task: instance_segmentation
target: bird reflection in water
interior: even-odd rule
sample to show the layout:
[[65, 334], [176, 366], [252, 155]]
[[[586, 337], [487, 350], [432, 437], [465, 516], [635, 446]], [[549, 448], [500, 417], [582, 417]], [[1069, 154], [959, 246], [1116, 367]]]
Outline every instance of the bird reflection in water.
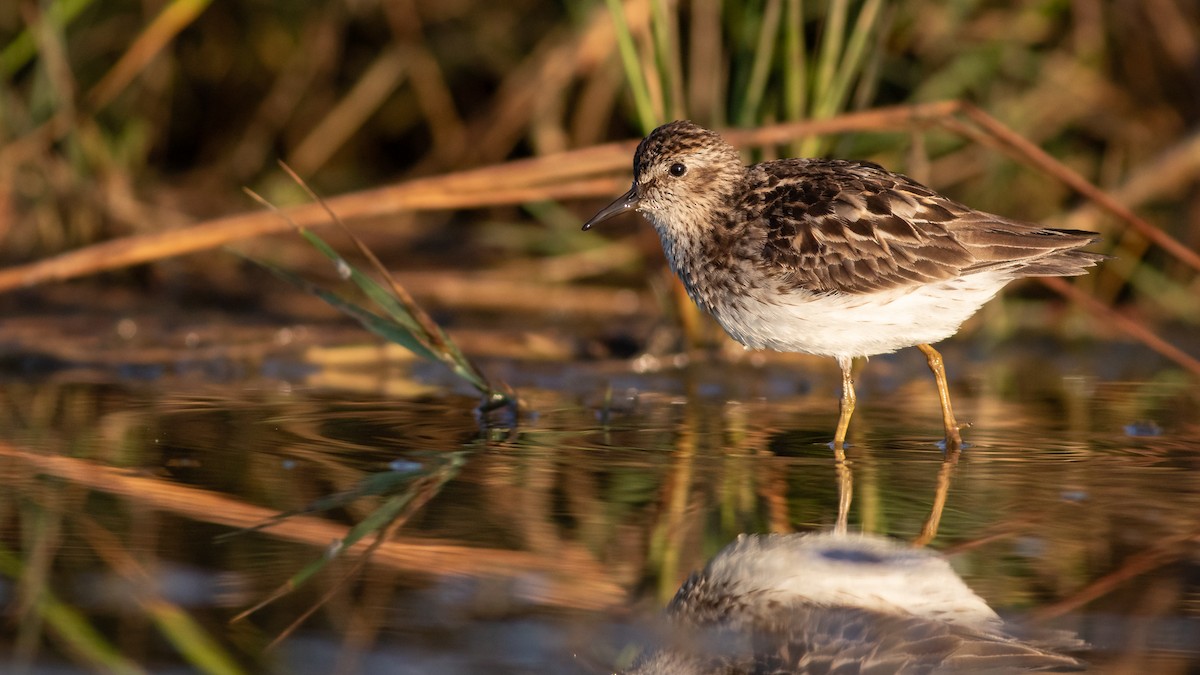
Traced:
[[1083, 644], [1072, 636], [1054, 634], [1040, 642], [1022, 641], [978, 595], [971, 591], [940, 554], [874, 535], [832, 533], [799, 535], [743, 535], [716, 555], [703, 571], [693, 574], [682, 586], [665, 611], [672, 630], [666, 644], [643, 655], [627, 673], [668, 675], [766, 673], [987, 673], [1066, 672], [1084, 670], [1083, 662], [1055, 650], [1079, 649]]

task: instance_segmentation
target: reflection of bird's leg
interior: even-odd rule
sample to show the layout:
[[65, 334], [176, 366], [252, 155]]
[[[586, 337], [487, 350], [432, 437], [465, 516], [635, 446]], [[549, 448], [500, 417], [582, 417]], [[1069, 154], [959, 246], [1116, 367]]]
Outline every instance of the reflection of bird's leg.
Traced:
[[843, 448], [850, 419], [856, 403], [856, 396], [851, 376], [852, 358], [839, 356], [837, 360], [842, 372], [842, 395], [840, 409], [840, 414], [835, 434], [834, 445], [835, 450]]
[[928, 344], [918, 344], [917, 347], [925, 354], [930, 369], [934, 374], [937, 386], [939, 398], [942, 410], [947, 451], [956, 451], [961, 449], [962, 443], [960, 432], [960, 426], [956, 420], [952, 409], [942, 356], [937, 350]]
[[838, 480], [838, 514], [834, 530], [835, 534], [847, 534], [848, 514], [852, 498], [853, 488], [852, 473], [842, 448], [838, 446], [835, 450], [836, 462], [836, 469]]
[[936, 490], [930, 514], [923, 525], [921, 532], [913, 541], [913, 547], [924, 547], [936, 537], [942, 514], [946, 502], [951, 480], [951, 475], [959, 457], [958, 453], [952, 453], [944, 459], [938, 474]]

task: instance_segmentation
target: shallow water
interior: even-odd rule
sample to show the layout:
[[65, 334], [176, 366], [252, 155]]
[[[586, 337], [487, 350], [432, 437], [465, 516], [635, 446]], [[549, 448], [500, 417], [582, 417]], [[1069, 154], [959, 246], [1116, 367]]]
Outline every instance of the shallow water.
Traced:
[[[950, 342], [944, 349], [960, 418], [973, 423], [960, 456], [942, 453], [937, 397], [918, 351], [873, 359], [859, 375], [859, 400], [844, 464], [827, 446], [836, 418], [838, 376], [832, 363], [787, 357], [729, 363], [706, 358], [570, 363], [483, 362], [484, 370], [516, 387], [525, 403], [515, 430], [481, 429], [471, 396], [436, 366], [376, 362], [354, 371], [316, 366], [289, 350], [248, 361], [211, 357], [144, 362], [55, 363], [9, 354], [0, 389], [0, 462], [8, 488], [0, 499], [4, 672], [23, 664], [33, 673], [136, 671], [327, 673], [608, 672], [629, 663], [653, 618], [685, 577], [741, 532], [820, 532], [836, 526], [840, 500], [849, 498], [848, 527], [910, 541], [924, 537], [990, 606], [1023, 625], [1072, 631], [1092, 646], [1081, 657], [1109, 672], [1195, 672], [1200, 662], [1200, 386], [1125, 345], [1064, 348], [1033, 340], [996, 345]], [[389, 537], [361, 564], [370, 535], [342, 557], [334, 543], [371, 518]], [[231, 620], [322, 558], [330, 562], [273, 602], [232, 624]], [[262, 531], [223, 536], [265, 522]]]

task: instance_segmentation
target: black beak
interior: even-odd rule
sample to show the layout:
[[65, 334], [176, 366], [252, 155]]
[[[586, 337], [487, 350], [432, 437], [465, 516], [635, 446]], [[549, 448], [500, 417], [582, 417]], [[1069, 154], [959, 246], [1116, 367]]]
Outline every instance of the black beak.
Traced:
[[630, 210], [636, 209], [639, 202], [636, 185], [636, 182], [630, 190], [597, 213], [583, 225], [583, 230], [588, 230], [594, 225]]

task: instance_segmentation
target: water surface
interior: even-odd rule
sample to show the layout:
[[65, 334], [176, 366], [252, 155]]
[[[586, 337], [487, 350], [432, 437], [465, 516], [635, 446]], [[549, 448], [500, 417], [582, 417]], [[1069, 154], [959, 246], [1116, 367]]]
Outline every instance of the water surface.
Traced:
[[[1080, 656], [1108, 672], [1194, 672], [1200, 665], [1200, 444], [1197, 385], [1120, 344], [1063, 349], [1034, 339], [993, 344], [952, 341], [944, 350], [969, 448], [957, 456], [942, 453], [936, 393], [918, 352], [874, 358], [860, 374], [859, 402], [844, 463], [827, 446], [836, 418], [838, 377], [834, 363], [788, 357], [727, 361], [705, 357], [563, 362], [484, 361], [483, 369], [515, 386], [525, 403], [515, 430], [482, 427], [470, 393], [434, 366], [381, 360], [349, 369], [316, 363], [295, 349], [268, 349], [253, 356], [45, 361], [28, 354], [7, 355], [0, 396], [0, 461], [7, 487], [0, 499], [4, 668], [51, 674], [112, 670], [163, 672], [345, 673], [606, 672], [630, 663], [656, 614], [684, 578], [742, 532], [807, 532], [833, 529], [848, 498], [847, 528], [923, 543], [946, 554], [965, 582], [1003, 616], [1034, 627], [1070, 630], [1092, 646]], [[291, 581], [302, 582], [238, 622], [229, 621]], [[369, 533], [347, 553], [337, 544], [362, 522]], [[320, 559], [328, 562], [302, 581], [295, 576]], [[266, 522], [260, 531], [227, 535]]]

